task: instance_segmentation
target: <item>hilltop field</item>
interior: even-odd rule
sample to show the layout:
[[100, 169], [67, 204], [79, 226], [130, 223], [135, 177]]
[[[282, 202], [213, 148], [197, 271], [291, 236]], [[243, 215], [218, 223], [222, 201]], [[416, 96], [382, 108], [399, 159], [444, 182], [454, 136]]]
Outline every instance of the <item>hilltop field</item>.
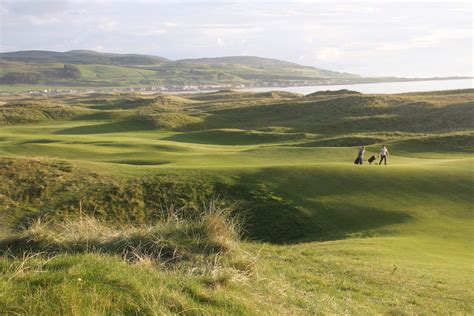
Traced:
[[[471, 315], [474, 311], [473, 191], [474, 179], [474, 89], [387, 95], [363, 94], [345, 90], [304, 95], [282, 92], [253, 93], [224, 90], [219, 92], [192, 94], [93, 94], [28, 96], [16, 95], [0, 98], [0, 314], [145, 315], [179, 314], [192, 315], [226, 314], [243, 315], [383, 314], [387, 315], [436, 314]], [[353, 165], [358, 146], [366, 146], [365, 158], [376, 155], [384, 143], [389, 149], [388, 165]]]

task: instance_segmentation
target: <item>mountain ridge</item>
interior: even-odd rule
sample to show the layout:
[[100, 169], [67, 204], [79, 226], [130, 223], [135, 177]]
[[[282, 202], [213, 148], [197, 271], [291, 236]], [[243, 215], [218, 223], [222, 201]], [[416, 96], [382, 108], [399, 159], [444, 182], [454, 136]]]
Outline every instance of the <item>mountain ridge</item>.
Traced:
[[[130, 61], [128, 65], [135, 65], [132, 61], [147, 60], [146, 64], [151, 64], [152, 60], [157, 64], [169, 63], [192, 64], [211, 64], [215, 65], [230, 64], [242, 64], [248, 66], [259, 67], [266, 66], [278, 66], [295, 67], [303, 69], [315, 69], [329, 73], [346, 74], [351, 77], [357, 75], [328, 70], [320, 68], [277, 59], [254, 56], [229, 56], [215, 57], [189, 58], [173, 60], [160, 56], [144, 54], [126, 53], [108, 53], [89, 50], [76, 49], [63, 52], [42, 50], [32, 50], [8, 52], [4, 52], [0, 53], [0, 59], [17, 60], [23, 60], [28, 59], [32, 61], [64, 62], [79, 63], [76, 58], [81, 57], [84, 59], [81, 63], [118, 64], [126, 64], [128, 63], [119, 63], [124, 59], [136, 59]], [[110, 61], [106, 58], [115, 58], [116, 62]], [[103, 59], [96, 59], [100, 57]]]
[[118, 91], [129, 91], [135, 89], [171, 91], [242, 88], [247, 87], [276, 87], [328, 85], [424, 80], [432, 78], [363, 77], [356, 74], [329, 70], [282, 60], [253, 56], [235, 56], [191, 58], [172, 60], [154, 55], [106, 53], [89, 50], [76, 49], [64, 52], [41, 50], [32, 50], [0, 53], [0, 92], [51, 91], [68, 91], [86, 89], [118, 89]]

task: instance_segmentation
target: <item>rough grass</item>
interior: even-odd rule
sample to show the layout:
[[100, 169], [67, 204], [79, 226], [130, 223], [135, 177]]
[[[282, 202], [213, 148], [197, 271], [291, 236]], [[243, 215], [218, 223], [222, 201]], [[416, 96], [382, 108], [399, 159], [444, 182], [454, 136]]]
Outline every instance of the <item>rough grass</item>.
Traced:
[[423, 137], [419, 137], [400, 141], [393, 144], [395, 149], [399, 149], [405, 152], [413, 153], [420, 152], [446, 153], [455, 152], [474, 153], [474, 133], [470, 132], [465, 132], [463, 133], [458, 133], [435, 135], [430, 135]]
[[[200, 175], [196, 172], [180, 172], [169, 175], [141, 176], [135, 175], [130, 179], [110, 175], [98, 174], [82, 167], [76, 166], [64, 161], [45, 159], [20, 159], [0, 159], [0, 198], [5, 211], [0, 214], [2, 221], [0, 228], [4, 230], [21, 227], [38, 218], [49, 221], [63, 220], [76, 215], [79, 205], [83, 214], [107, 221], [110, 225], [127, 223], [148, 224], [170, 217], [169, 210], [176, 210], [189, 218], [199, 216], [202, 204], [219, 194], [231, 203], [238, 202], [241, 206], [240, 214], [251, 219], [245, 226], [245, 238], [278, 242], [292, 242], [307, 235], [315, 221], [290, 202], [266, 187], [248, 181], [244, 178], [236, 182], [231, 179], [239, 174], [221, 173]], [[125, 163], [139, 165], [136, 161], [121, 161]], [[317, 233], [310, 235], [317, 238], [325, 238]], [[299, 224], [301, 229], [295, 229]]]
[[359, 136], [353, 135], [355, 136], [343, 136], [339, 137], [327, 138], [322, 139], [301, 144], [301, 146], [306, 147], [318, 147], [316, 146], [325, 147], [352, 147], [373, 145], [379, 143], [383, 142], [385, 138], [379, 138], [371, 136], [363, 135], [365, 136]]
[[212, 180], [193, 179], [191, 175], [187, 176], [179, 175], [143, 177], [128, 179], [109, 175], [105, 176], [85, 168], [78, 167], [68, 162], [62, 160], [38, 159], [0, 159], [0, 199], [3, 203], [2, 208], [5, 212], [1, 212], [2, 223], [1, 227], [18, 227], [35, 218], [41, 217], [49, 220], [65, 218], [76, 213], [79, 205], [84, 214], [92, 215], [110, 222], [144, 224], [168, 217], [168, 212], [171, 206], [177, 210], [182, 210], [190, 215], [199, 214], [201, 205], [214, 196], [217, 192]]
[[280, 126], [291, 128], [295, 131], [336, 135], [352, 133], [388, 131], [386, 132], [432, 132], [464, 130], [472, 126], [473, 109], [472, 90], [462, 94], [454, 94], [453, 99], [449, 94], [445, 95], [428, 96], [422, 95], [411, 96], [396, 95], [392, 96], [382, 95], [347, 95], [325, 96], [318, 98], [302, 98], [264, 104], [243, 106], [227, 107], [212, 110], [201, 123], [187, 127], [194, 130], [228, 128], [251, 129], [258, 129], [270, 126]]
[[[14, 124], [39, 121], [48, 119], [63, 120], [72, 118], [85, 119], [89, 116], [108, 120], [106, 125], [117, 124], [103, 130], [113, 132], [113, 129], [125, 132], [127, 128], [118, 128], [138, 116], [147, 120], [149, 124], [143, 124], [143, 130], [158, 129], [172, 130], [203, 131], [211, 129], [226, 129], [261, 130], [273, 125], [289, 129], [295, 132], [321, 133], [333, 136], [339, 136], [353, 133], [376, 132], [380, 131], [417, 133], [462, 131], [470, 128], [473, 116], [473, 90], [464, 90], [460, 92], [453, 91], [440, 94], [431, 94], [368, 95], [339, 93], [333, 94], [323, 94], [316, 97], [306, 97], [275, 92], [263, 94], [247, 92], [223, 91], [193, 95], [174, 96], [162, 94], [148, 96], [112, 94], [104, 96], [62, 96], [37, 102], [34, 106], [18, 97], [9, 97], [7, 104], [0, 106], [1, 116], [4, 123]], [[122, 117], [121, 121], [109, 122], [114, 115]], [[129, 130], [136, 131], [137, 127]]]
[[[188, 313], [192, 311], [233, 311], [243, 315], [253, 309], [251, 305], [228, 301], [224, 296], [228, 289], [235, 292], [235, 287], [245, 286], [249, 277], [254, 273], [255, 259], [240, 247], [241, 225], [232, 213], [234, 209], [218, 201], [214, 200], [204, 206], [200, 214], [189, 218], [186, 212], [169, 209], [167, 218], [152, 225], [133, 226], [129, 225], [111, 226], [92, 217], [82, 216], [59, 222], [37, 220], [23, 230], [0, 241], [0, 274], [0, 310], [2, 314], [17, 313], [40, 314], [61, 311], [66, 314], [87, 313], [128, 313], [137, 314]], [[77, 296], [79, 290], [84, 292]]]
[[0, 105], [0, 124], [19, 124], [45, 121], [73, 119], [74, 116], [87, 114], [87, 110], [80, 107], [69, 106], [44, 101], [40, 102], [13, 102]]
[[190, 216], [188, 212], [171, 208], [167, 212], [167, 218], [159, 221], [152, 225], [131, 226], [117, 225], [103, 222], [93, 217], [81, 215], [77, 218], [69, 218], [60, 222], [36, 220], [20, 232], [0, 241], [0, 250], [3, 254], [38, 253], [53, 255], [63, 253], [86, 253], [91, 252], [120, 255], [127, 261], [145, 260], [164, 264], [187, 260], [192, 260], [194, 264], [203, 260], [204, 255], [208, 259], [212, 256], [238, 252], [238, 247], [237, 243], [241, 234], [241, 226], [233, 215], [231, 208], [218, 201], [211, 201], [207, 207], [200, 213]]
[[[91, 315], [121, 314], [138, 315], [169, 315], [184, 314], [191, 315], [231, 313], [237, 315], [245, 315], [259, 312], [266, 303], [247, 293], [252, 290], [248, 284], [246, 275], [233, 269], [219, 267], [213, 262], [208, 262], [203, 268], [185, 269], [180, 272], [152, 268], [146, 263], [138, 263], [131, 265], [123, 262], [120, 256], [114, 256], [89, 253], [72, 255], [64, 254], [48, 258], [40, 255], [31, 254], [20, 259], [0, 258], [0, 313], [5, 314], [19, 314], [38, 315], [51, 314], [80, 315], [84, 314]], [[271, 311], [276, 309], [268, 307]]]

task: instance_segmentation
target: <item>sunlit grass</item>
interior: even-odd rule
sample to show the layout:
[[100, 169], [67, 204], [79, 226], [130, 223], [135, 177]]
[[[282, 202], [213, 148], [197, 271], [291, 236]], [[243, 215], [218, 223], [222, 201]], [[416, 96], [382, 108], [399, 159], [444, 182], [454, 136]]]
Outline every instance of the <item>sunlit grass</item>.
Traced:
[[[326, 97], [275, 96], [270, 97], [226, 92], [182, 97], [195, 99], [173, 110], [180, 115], [162, 116], [168, 126], [134, 120], [137, 109], [99, 109], [116, 105], [122, 96], [102, 96], [96, 105], [92, 96], [67, 97], [59, 103], [73, 104], [94, 115], [85, 117], [43, 118], [25, 125], [12, 122], [0, 125], [0, 234], [11, 249], [0, 258], [0, 313], [46, 314], [58, 311], [65, 314], [176, 314], [472, 314], [473, 287], [473, 145], [471, 92], [424, 95]], [[171, 202], [195, 215], [204, 200], [217, 196], [236, 204], [236, 212], [245, 222], [242, 241], [220, 220], [189, 222], [163, 222], [162, 205]], [[149, 244], [154, 250], [169, 246], [186, 259], [171, 269], [160, 258], [139, 252], [133, 261], [126, 253]], [[353, 164], [358, 145], [366, 145], [366, 157], [377, 155], [381, 144], [387, 144], [391, 153], [386, 166]], [[169, 113], [169, 108], [153, 107], [146, 115]], [[84, 215], [86, 221], [67, 220]], [[38, 217], [47, 222], [31, 225]], [[208, 257], [208, 249], [219, 249]], [[234, 251], [239, 256], [224, 258]], [[153, 97], [145, 97], [144, 105]]]

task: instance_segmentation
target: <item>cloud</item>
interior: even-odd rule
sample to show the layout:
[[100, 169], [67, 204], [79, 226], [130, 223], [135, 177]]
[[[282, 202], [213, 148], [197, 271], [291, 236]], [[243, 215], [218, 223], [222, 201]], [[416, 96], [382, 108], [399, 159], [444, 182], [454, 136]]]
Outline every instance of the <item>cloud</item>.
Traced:
[[170, 28], [175, 28], [179, 26], [179, 24], [174, 22], [165, 22], [164, 25], [165, 27]]
[[335, 5], [333, 9], [330, 11], [337, 12], [341, 12], [353, 14], [355, 13], [370, 14], [374, 14], [379, 12], [381, 8], [373, 6], [366, 3], [360, 3], [358, 4], [345, 4]]
[[[247, 54], [280, 59], [349, 72], [379, 73], [383, 70], [388, 75], [396, 75], [402, 67], [413, 71], [427, 65], [431, 66], [434, 75], [439, 74], [437, 69], [471, 69], [473, 63], [464, 56], [472, 55], [472, 7], [470, 3], [446, 2], [435, 0], [413, 3], [406, 0], [368, 0], [360, 2], [340, 0], [330, 1], [292, 1], [274, 0], [270, 1], [216, 0], [194, 1], [186, 0], [0, 0], [0, 21], [1, 51], [12, 50], [38, 49], [63, 50], [104, 47], [109, 51], [154, 54], [172, 58], [177, 58]], [[403, 66], [398, 62], [405, 57]]]
[[324, 47], [318, 50], [316, 56], [317, 60], [325, 62], [335, 62], [345, 60], [367, 60], [374, 57], [386, 57], [399, 54], [405, 51], [416, 52], [420, 52], [427, 49], [443, 49], [450, 46], [449, 41], [464, 40], [472, 40], [473, 36], [469, 29], [441, 29], [437, 30], [433, 30], [425, 34], [412, 37], [405, 40], [393, 41], [360, 41], [342, 44], [340, 46], [328, 47]]
[[430, 48], [435, 47], [448, 41], [473, 38], [472, 31], [468, 29], [442, 29], [438, 30], [434, 30], [427, 34], [414, 37], [406, 41], [402, 42], [389, 42], [378, 44], [374, 49], [381, 51], [397, 51], [420, 48]]
[[216, 42], [218, 46], [226, 46], [226, 43], [221, 38], [217, 38]]
[[97, 27], [101, 30], [107, 32], [112, 32], [118, 30], [118, 25], [117, 21], [114, 20], [109, 18], [103, 17], [102, 17], [98, 19], [97, 23]]
[[321, 60], [322, 61], [334, 61], [340, 59], [342, 55], [342, 53], [340, 49], [335, 47], [327, 47], [320, 49], [317, 54], [317, 59]]
[[155, 28], [148, 30], [140, 34], [142, 34], [147, 36], [160, 35], [167, 33], [167, 29], [161, 28]]
[[251, 33], [260, 32], [264, 31], [264, 28], [256, 25], [248, 24], [196, 24], [187, 26], [191, 29], [201, 30], [208, 32], [223, 34], [234, 34]]
[[38, 25], [53, 24], [61, 22], [61, 20], [59, 17], [51, 16], [38, 16], [30, 15], [26, 15], [21, 17], [21, 19], [32, 25]]

